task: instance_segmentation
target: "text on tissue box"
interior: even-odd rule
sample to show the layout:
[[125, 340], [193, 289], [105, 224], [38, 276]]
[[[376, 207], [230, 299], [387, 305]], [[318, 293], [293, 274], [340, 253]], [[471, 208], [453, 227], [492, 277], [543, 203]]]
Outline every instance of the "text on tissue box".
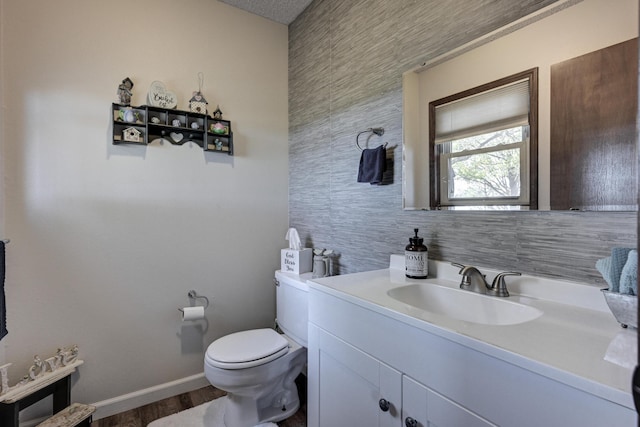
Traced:
[[312, 248], [305, 248], [300, 250], [290, 249], [281, 249], [281, 271], [296, 274], [303, 274], [312, 271]]

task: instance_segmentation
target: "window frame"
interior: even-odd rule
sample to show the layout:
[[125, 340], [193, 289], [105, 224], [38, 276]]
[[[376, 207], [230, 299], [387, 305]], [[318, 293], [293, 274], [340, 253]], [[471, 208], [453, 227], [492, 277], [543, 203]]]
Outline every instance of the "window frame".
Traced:
[[[450, 143], [444, 143], [439, 145], [444, 149], [438, 151], [440, 159], [440, 170], [447, 170], [448, 174], [441, 174], [440, 189], [441, 203], [443, 207], [470, 206], [528, 206], [530, 198], [529, 191], [529, 177], [530, 179], [528, 159], [530, 150], [529, 125], [522, 125], [522, 132], [523, 136], [520, 141], [507, 144], [457, 152], [452, 154], [449, 150]], [[451, 173], [451, 169], [446, 166], [451, 158], [463, 157], [493, 153], [503, 151], [513, 150], [516, 149], [520, 151], [520, 196], [514, 196], [491, 197], [479, 198], [462, 198], [464, 197], [452, 198], [449, 197], [449, 182]]]
[[[477, 207], [514, 205], [524, 209], [537, 210], [538, 206], [538, 68], [536, 67], [436, 100], [429, 103], [429, 124], [430, 180], [430, 209], [445, 209], [468, 206]], [[495, 200], [488, 198], [481, 201], [477, 199], [457, 199], [453, 202], [448, 199], [448, 195], [444, 191], [443, 180], [448, 180], [448, 175], [443, 176], [441, 169], [442, 156], [436, 142], [436, 107], [476, 95], [526, 79], [529, 81], [529, 114], [528, 145], [529, 149], [528, 156], [528, 188], [521, 188], [521, 198], [524, 191], [528, 191], [529, 203], [523, 203], [517, 198], [513, 198], [513, 203], [508, 203], [509, 198], [499, 198]], [[527, 173], [526, 169], [521, 168], [521, 173]]]

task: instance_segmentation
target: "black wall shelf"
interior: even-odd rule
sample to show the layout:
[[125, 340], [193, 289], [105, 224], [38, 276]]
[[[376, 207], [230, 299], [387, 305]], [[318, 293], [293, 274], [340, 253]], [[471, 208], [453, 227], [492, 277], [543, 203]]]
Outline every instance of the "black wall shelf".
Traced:
[[225, 153], [233, 156], [233, 134], [230, 121], [213, 118], [207, 115], [186, 111], [149, 106], [126, 106], [114, 103], [112, 107], [112, 126], [113, 144], [135, 144], [146, 145], [157, 139], [163, 139], [175, 145], [181, 145], [189, 141], [195, 143], [206, 151]]

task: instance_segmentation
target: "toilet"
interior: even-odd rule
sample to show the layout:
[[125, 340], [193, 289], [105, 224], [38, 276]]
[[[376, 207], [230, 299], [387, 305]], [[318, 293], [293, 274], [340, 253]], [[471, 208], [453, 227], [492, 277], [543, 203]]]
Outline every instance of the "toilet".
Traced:
[[272, 329], [255, 329], [233, 333], [219, 338], [209, 345], [205, 354], [204, 365], [205, 376], [213, 386], [227, 392], [224, 410], [224, 422], [227, 427], [252, 427], [259, 424], [284, 420], [294, 414], [298, 410], [300, 403], [295, 380], [306, 365], [307, 355], [308, 286], [305, 281], [311, 278], [311, 273], [300, 275], [275, 271], [277, 311], [277, 324], [284, 334], [279, 333]]

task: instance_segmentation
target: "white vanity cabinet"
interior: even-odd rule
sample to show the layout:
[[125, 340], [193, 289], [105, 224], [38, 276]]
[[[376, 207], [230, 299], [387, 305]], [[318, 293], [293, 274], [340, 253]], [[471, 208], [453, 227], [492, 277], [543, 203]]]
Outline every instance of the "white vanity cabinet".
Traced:
[[[554, 375], [543, 375], [547, 367], [542, 364], [539, 372], [529, 369], [527, 363], [519, 364], [517, 357], [494, 347], [476, 342], [464, 345], [469, 338], [425, 323], [419, 324], [390, 309], [369, 303], [342, 292], [310, 282], [309, 305], [308, 384], [308, 426], [313, 427], [362, 426], [455, 427], [515, 426], [520, 427], [557, 426], [636, 426], [636, 413], [629, 408], [559, 381]], [[388, 411], [380, 410], [380, 398], [390, 402]], [[524, 334], [521, 339], [532, 339]]]
[[444, 427], [448, 426], [485, 427], [494, 425], [424, 386], [416, 381], [321, 329], [311, 324], [309, 333], [314, 336], [309, 341], [319, 344], [313, 352], [315, 360], [309, 365], [315, 367], [317, 381], [313, 381], [314, 392], [309, 395], [318, 396], [319, 405], [308, 405], [310, 417], [309, 426], [340, 426], [395, 427], [399, 426], [414, 427]]

